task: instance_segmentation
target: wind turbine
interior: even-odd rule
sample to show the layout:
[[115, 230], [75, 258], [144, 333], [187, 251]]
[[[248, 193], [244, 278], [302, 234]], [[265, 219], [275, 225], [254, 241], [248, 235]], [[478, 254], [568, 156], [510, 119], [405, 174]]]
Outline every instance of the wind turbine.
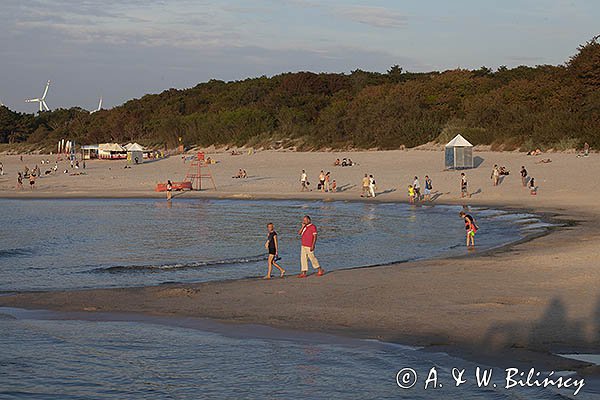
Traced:
[[100, 97], [98, 108], [94, 110], [90, 111], [90, 114], [92, 114], [101, 110], [102, 108], [102, 97]]
[[46, 111], [50, 111], [50, 110], [45, 100], [50, 84], [50, 80], [48, 80], [45, 89], [41, 98], [37, 98], [25, 100], [25, 102], [38, 102], [39, 104], [39, 111], [41, 112], [45, 110]]

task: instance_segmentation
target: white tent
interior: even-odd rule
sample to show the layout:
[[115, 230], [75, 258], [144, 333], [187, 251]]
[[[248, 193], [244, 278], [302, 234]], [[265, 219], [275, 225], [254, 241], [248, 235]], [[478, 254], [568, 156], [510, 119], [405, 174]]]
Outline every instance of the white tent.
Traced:
[[473, 150], [473, 145], [465, 139], [462, 135], [459, 134], [451, 140], [445, 147], [445, 169], [460, 169], [473, 168], [473, 158], [472, 154]]
[[129, 164], [138, 164], [143, 163], [145, 149], [137, 143], [131, 143], [125, 146], [127, 150], [127, 159]]
[[99, 158], [104, 159], [121, 159], [126, 158], [127, 150], [123, 147], [117, 143], [104, 143], [98, 145], [98, 152]]

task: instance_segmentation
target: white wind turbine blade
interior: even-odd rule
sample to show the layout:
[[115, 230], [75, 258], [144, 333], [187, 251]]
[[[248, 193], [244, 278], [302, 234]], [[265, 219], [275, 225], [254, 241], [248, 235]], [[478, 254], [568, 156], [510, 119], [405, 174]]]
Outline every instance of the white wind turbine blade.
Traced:
[[102, 106], [102, 103], [103, 99], [101, 95], [98, 108], [98, 111], [101, 110]]
[[41, 110], [43, 104], [43, 108], [44, 107], [46, 111], [50, 111], [50, 110], [46, 102], [44, 101], [46, 100], [41, 100], [40, 103], [40, 108]]
[[43, 94], [41, 98], [41, 100], [45, 100], [50, 84], [50, 80], [48, 80]]
[[40, 100], [39, 98], [36, 98], [32, 99], [26, 99], [25, 102], [39, 102]]

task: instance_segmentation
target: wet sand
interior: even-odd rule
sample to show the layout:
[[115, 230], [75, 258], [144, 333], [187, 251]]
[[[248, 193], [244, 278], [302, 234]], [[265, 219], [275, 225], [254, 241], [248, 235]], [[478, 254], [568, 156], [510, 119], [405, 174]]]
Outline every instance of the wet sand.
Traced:
[[[349, 153], [304, 153], [262, 152], [244, 156], [216, 155], [222, 162], [212, 167], [219, 188], [218, 192], [187, 193], [182, 196], [201, 196], [291, 198], [358, 199], [359, 189], [351, 186], [344, 192], [335, 194], [299, 193], [299, 171], [305, 168], [315, 184], [319, 169], [331, 170], [339, 185], [357, 185], [364, 172], [374, 173], [381, 193], [377, 201], [405, 201], [405, 188], [415, 175], [430, 175], [439, 194], [437, 201], [445, 203], [512, 207], [550, 213], [565, 221], [575, 221], [574, 225], [556, 230], [549, 235], [486, 254], [472, 253], [465, 257], [332, 272], [322, 277], [274, 279], [270, 281], [252, 280], [139, 288], [59, 292], [20, 293], [0, 296], [0, 306], [68, 311], [142, 313], [165, 316], [205, 317], [227, 322], [262, 324], [277, 327], [350, 335], [462, 352], [477, 357], [492, 357], [507, 361], [540, 360], [550, 352], [597, 352], [600, 347], [600, 228], [599, 183], [592, 175], [600, 166], [600, 158], [597, 154], [581, 160], [572, 154], [553, 154], [530, 158], [520, 153], [474, 153], [484, 160], [477, 169], [466, 171], [475, 195], [466, 201], [459, 198], [458, 172], [444, 172], [441, 151], [408, 151]], [[183, 168], [182, 159], [172, 158], [123, 170], [123, 162], [96, 161], [88, 163], [87, 176], [43, 177], [35, 191], [15, 192], [5, 180], [0, 181], [0, 197], [96, 197], [157, 196], [152, 190], [153, 182], [172, 176]], [[522, 186], [517, 172], [525, 164], [540, 186], [539, 194], [533, 197]], [[512, 172], [498, 188], [491, 185], [490, 170], [494, 163], [507, 166]], [[327, 167], [335, 158], [349, 156], [361, 164], [353, 168]], [[553, 369], [585, 365], [552, 359], [546, 361]], [[245, 168], [251, 177], [246, 180], [231, 180], [238, 168]], [[18, 165], [10, 157], [2, 156], [6, 170]], [[539, 158], [553, 159], [551, 164], [534, 164]], [[285, 266], [292, 275], [299, 267], [293, 264]]]

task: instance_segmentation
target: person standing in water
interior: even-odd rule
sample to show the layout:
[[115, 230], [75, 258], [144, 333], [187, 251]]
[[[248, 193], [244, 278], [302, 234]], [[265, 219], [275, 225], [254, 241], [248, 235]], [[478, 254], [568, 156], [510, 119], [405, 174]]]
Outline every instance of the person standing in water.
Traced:
[[308, 271], [308, 261], [310, 261], [314, 269], [318, 270], [317, 275], [320, 276], [324, 275], [325, 271], [323, 270], [314, 254], [315, 247], [317, 239], [317, 230], [316, 226], [312, 224], [310, 216], [306, 215], [303, 219], [302, 225], [298, 233], [301, 237], [301, 273], [297, 278], [306, 278]]
[[431, 201], [432, 182], [428, 175], [426, 175], [425, 178], [425, 184], [424, 197], [424, 201]]
[[465, 223], [466, 237], [466, 247], [474, 247], [475, 245], [474, 238], [478, 228], [474, 218], [469, 214], [464, 213], [462, 210], [459, 214], [463, 219]]
[[283, 278], [285, 274], [285, 270], [277, 264], [278, 256], [278, 244], [277, 233], [274, 229], [273, 223], [268, 223], [267, 226], [268, 233], [267, 236], [267, 240], [264, 247], [268, 250], [268, 270], [267, 275], [262, 279], [271, 279], [272, 267], [275, 266], [280, 272], [280, 277]]
[[417, 176], [414, 177], [413, 186], [415, 201], [418, 202], [421, 200], [421, 189], [419, 180]]
[[167, 199], [167, 201], [171, 201], [172, 197], [172, 184], [170, 180], [169, 179], [166, 185]]

